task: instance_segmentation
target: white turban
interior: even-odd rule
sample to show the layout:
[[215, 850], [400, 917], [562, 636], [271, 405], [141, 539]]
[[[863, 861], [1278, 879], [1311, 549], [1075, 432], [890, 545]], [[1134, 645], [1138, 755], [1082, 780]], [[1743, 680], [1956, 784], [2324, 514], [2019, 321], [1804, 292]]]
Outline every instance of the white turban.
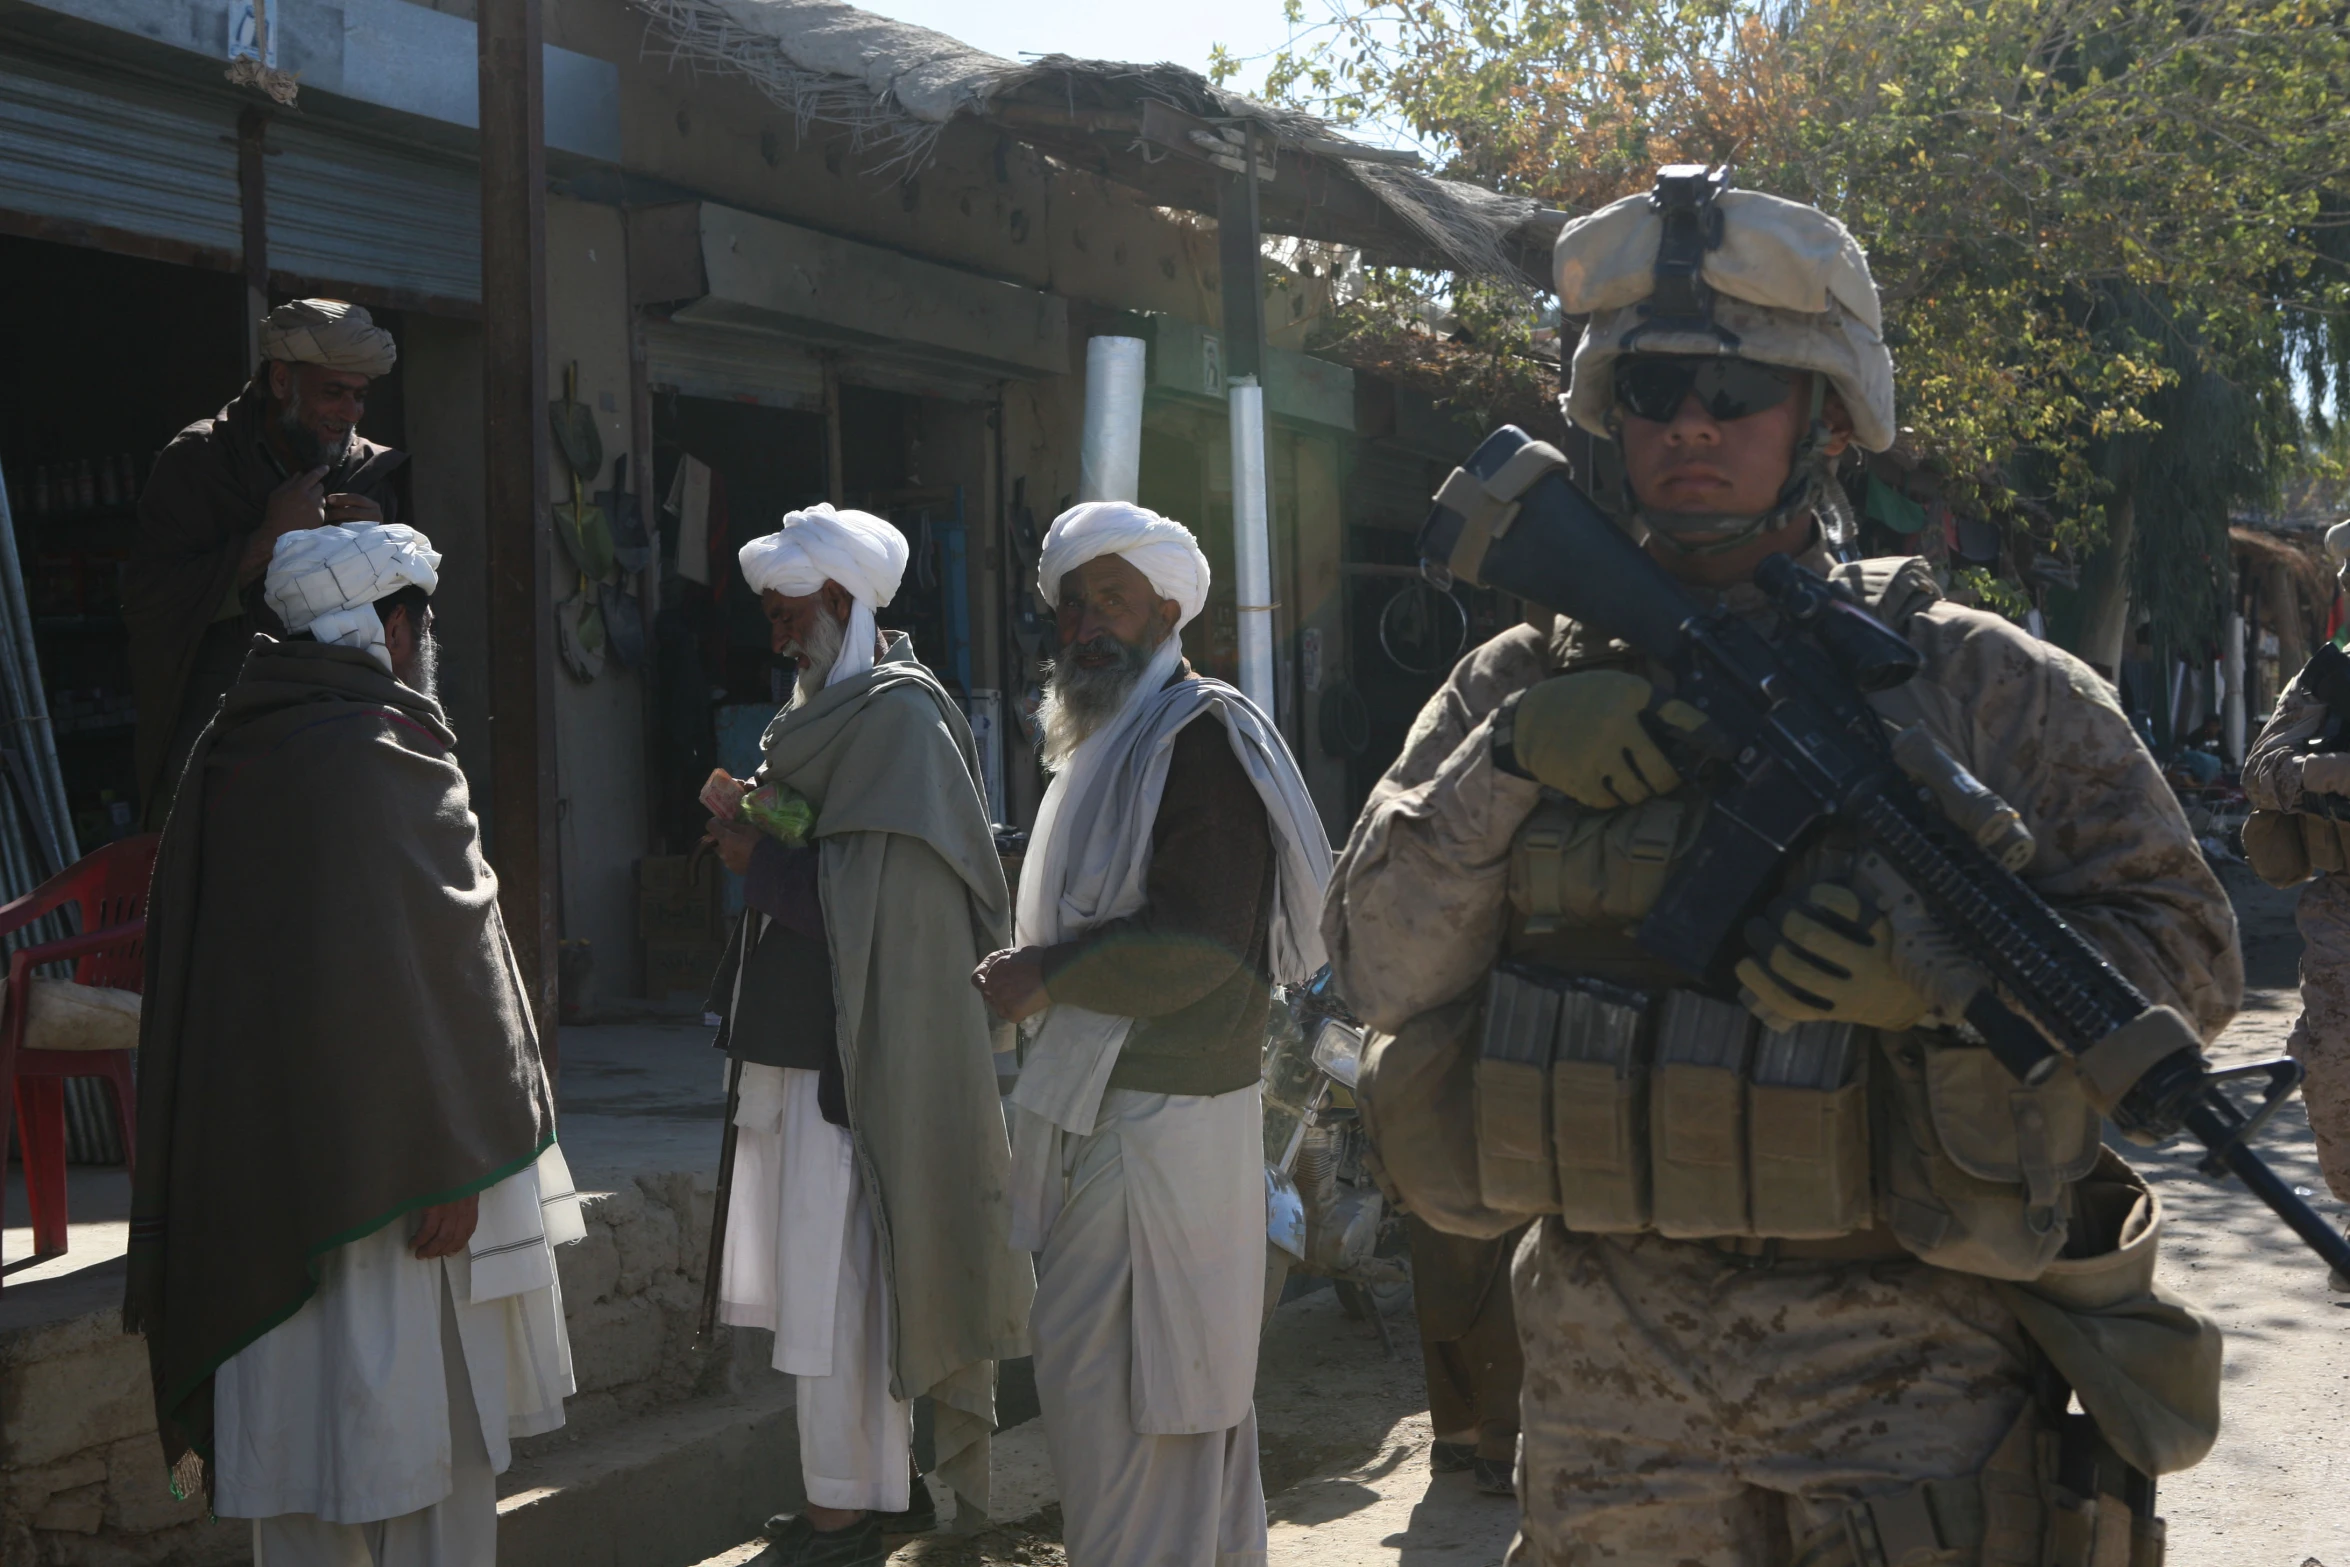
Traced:
[[2330, 526], [2323, 536], [2324, 548], [2338, 571], [2350, 566], [2350, 518], [2346, 518]]
[[906, 537], [883, 518], [857, 510], [836, 511], [828, 502], [786, 514], [778, 532], [753, 539], [739, 549], [738, 560], [746, 582], [755, 593], [773, 591], [794, 598], [816, 594], [827, 580], [837, 583], [854, 601], [840, 654], [826, 680], [827, 686], [870, 670], [876, 633], [874, 612], [892, 601], [910, 557]]
[[1079, 503], [1054, 520], [1041, 546], [1037, 585], [1048, 606], [1057, 606], [1061, 578], [1086, 562], [1108, 554], [1119, 554], [1144, 575], [1158, 596], [1176, 601], [1180, 609], [1178, 628], [1195, 618], [1204, 606], [1211, 579], [1210, 566], [1191, 531], [1179, 523], [1129, 502], [1105, 500]]
[[397, 359], [396, 347], [389, 332], [375, 325], [367, 309], [340, 300], [314, 299], [290, 302], [268, 311], [260, 324], [257, 340], [261, 358], [272, 361], [313, 364], [374, 378], [389, 373]]
[[265, 600], [290, 632], [308, 632], [315, 641], [365, 650], [390, 673], [391, 663], [375, 602], [411, 585], [433, 593], [441, 557], [419, 531], [402, 524], [331, 526], [285, 533], [277, 538], [264, 583]]

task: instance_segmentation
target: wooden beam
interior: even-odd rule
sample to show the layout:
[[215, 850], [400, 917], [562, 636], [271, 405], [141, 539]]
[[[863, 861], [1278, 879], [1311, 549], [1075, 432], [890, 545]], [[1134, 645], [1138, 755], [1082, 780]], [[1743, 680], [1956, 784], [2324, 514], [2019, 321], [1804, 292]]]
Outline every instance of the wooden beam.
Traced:
[[240, 267], [245, 285], [241, 373], [251, 375], [257, 364], [260, 325], [269, 308], [270, 275], [267, 258], [266, 133], [270, 112], [249, 105], [240, 114], [238, 124], [238, 174], [241, 228]]
[[559, 903], [554, 728], [546, 369], [545, 186], [541, 9], [538, 0], [479, 0], [478, 19], [483, 284], [482, 305], [491, 772], [490, 850], [499, 876], [505, 922], [534, 1007], [543, 1052], [552, 1076], [557, 1056]]

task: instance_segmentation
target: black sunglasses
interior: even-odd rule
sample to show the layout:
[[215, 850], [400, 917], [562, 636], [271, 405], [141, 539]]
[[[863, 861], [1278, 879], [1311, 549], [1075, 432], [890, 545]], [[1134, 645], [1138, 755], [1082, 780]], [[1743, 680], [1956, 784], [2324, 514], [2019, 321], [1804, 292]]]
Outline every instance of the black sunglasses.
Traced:
[[1676, 417], [1685, 399], [1693, 393], [1712, 419], [1725, 422], [1742, 419], [1779, 405], [1792, 394], [1794, 372], [1739, 359], [1705, 356], [1635, 355], [1616, 360], [1613, 373], [1617, 403], [1630, 415], [1653, 422], [1668, 423]]

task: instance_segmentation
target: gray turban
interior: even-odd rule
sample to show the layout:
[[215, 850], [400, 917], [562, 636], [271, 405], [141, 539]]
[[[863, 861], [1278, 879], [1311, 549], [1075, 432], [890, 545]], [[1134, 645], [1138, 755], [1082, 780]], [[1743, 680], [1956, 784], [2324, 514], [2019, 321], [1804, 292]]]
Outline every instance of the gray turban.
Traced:
[[375, 325], [366, 308], [340, 300], [310, 299], [283, 304], [266, 313], [259, 328], [259, 356], [268, 361], [312, 364], [375, 378], [390, 372], [396, 362], [397, 352], [389, 331]]

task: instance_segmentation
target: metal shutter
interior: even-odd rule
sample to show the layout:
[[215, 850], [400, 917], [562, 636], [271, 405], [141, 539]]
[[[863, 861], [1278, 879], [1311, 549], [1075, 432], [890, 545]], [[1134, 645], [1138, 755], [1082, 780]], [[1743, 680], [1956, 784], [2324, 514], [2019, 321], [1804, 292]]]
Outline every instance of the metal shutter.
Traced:
[[783, 337], [732, 328], [649, 319], [644, 324], [648, 382], [688, 395], [791, 409], [822, 410], [823, 382], [820, 364], [808, 346]]
[[391, 147], [279, 117], [269, 127], [266, 165], [268, 258], [271, 270], [319, 283], [343, 283], [384, 289], [426, 300], [478, 301], [480, 292], [480, 197], [477, 173], [461, 163], [436, 161], [418, 147]]
[[128, 80], [103, 91], [78, 74], [17, 60], [0, 64], [0, 207], [36, 217], [104, 227], [210, 249], [221, 264], [233, 266], [242, 248], [234, 107]]

